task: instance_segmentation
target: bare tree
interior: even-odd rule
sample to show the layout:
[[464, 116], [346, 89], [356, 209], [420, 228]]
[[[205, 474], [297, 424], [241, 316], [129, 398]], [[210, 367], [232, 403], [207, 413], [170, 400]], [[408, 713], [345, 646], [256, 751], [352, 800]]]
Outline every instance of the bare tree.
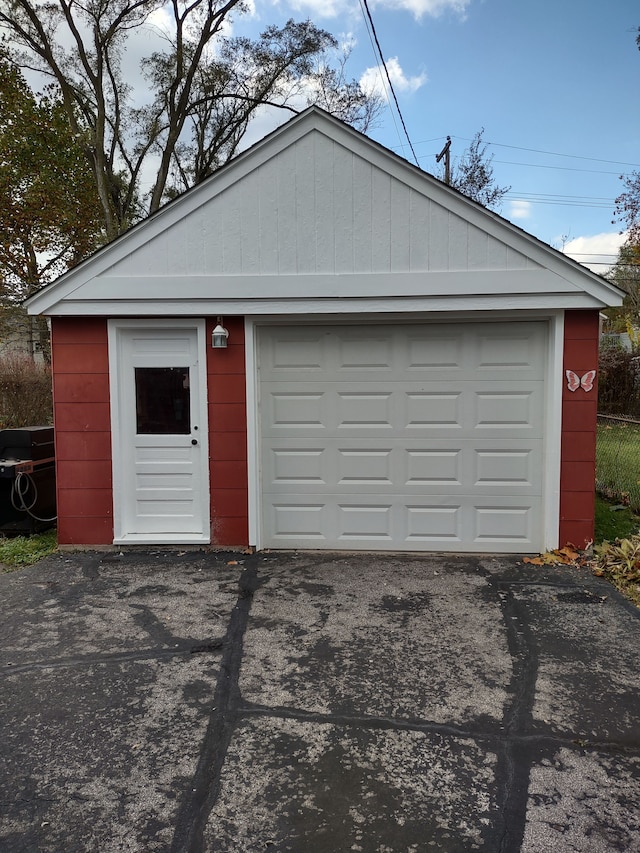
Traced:
[[[332, 35], [308, 21], [269, 27], [256, 39], [226, 37], [223, 28], [248, 9], [242, 0], [89, 0], [54, 0], [44, 3], [34, 0], [0, 0], [0, 25], [15, 47], [11, 55], [17, 64], [43, 73], [59, 90], [71, 131], [81, 144], [92, 169], [108, 239], [112, 239], [146, 212], [154, 212], [166, 199], [204, 179], [236, 153], [248, 125], [260, 107], [268, 105], [296, 113], [296, 107], [318, 102], [365, 132], [380, 108], [380, 103], [364, 94], [357, 83], [345, 81], [343, 65], [331, 66], [330, 57], [338, 45]], [[150, 52], [140, 63], [150, 94], [145, 104], [134, 104], [133, 88], [123, 72], [122, 59], [134, 36], [159, 32], [153, 15], [163, 15], [163, 49]], [[140, 176], [152, 166], [153, 181], [149, 194], [141, 195]]]
[[487, 156], [487, 146], [483, 141], [484, 127], [475, 134], [469, 147], [463, 154], [458, 163], [451, 168], [449, 184], [464, 194], [488, 208], [499, 209], [504, 195], [510, 191], [511, 186], [501, 187], [495, 183], [492, 164], [493, 156]]

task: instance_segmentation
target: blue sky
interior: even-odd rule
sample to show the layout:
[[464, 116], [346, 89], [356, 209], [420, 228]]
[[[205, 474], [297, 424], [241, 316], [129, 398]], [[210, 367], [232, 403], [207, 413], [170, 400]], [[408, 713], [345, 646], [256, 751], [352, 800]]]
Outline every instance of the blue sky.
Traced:
[[[608, 3], [582, 0], [369, 0], [374, 23], [413, 146], [423, 169], [436, 173], [435, 155], [450, 134], [453, 156], [460, 156], [478, 130], [484, 127], [484, 140], [490, 144], [496, 182], [513, 187], [500, 208], [504, 216], [548, 243], [579, 255], [584, 262], [611, 261], [619, 243], [619, 226], [612, 224], [614, 199], [623, 188], [618, 175], [640, 168], [640, 54], [635, 43], [640, 14], [637, 0], [614, 0]], [[348, 67], [350, 76], [371, 82], [377, 80], [376, 61], [358, 0], [256, 0], [254, 15], [236, 30], [283, 22], [287, 17], [308, 18], [354, 46]], [[370, 136], [409, 159], [413, 159], [397, 118], [388, 106]]]

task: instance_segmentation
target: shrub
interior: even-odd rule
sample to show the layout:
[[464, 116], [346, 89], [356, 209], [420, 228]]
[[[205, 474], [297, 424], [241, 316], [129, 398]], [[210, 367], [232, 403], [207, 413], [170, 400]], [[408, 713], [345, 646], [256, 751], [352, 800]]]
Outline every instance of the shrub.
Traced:
[[629, 415], [635, 415], [640, 414], [640, 396], [639, 391], [640, 373], [638, 356], [619, 345], [607, 345], [600, 350], [599, 365], [598, 390], [598, 411], [608, 414]]
[[51, 370], [48, 365], [38, 364], [31, 357], [19, 355], [8, 355], [0, 359], [0, 428], [46, 425], [52, 423], [52, 389]]

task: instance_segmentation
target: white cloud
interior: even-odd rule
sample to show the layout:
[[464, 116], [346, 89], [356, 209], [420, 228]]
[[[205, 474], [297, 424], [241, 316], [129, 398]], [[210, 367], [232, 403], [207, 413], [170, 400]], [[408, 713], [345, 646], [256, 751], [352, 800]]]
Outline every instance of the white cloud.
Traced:
[[[423, 73], [408, 78], [401, 67], [397, 57], [392, 57], [385, 61], [390, 79], [396, 92], [412, 94], [427, 82], [427, 75]], [[362, 88], [365, 92], [385, 97], [387, 85], [386, 76], [383, 70], [376, 67], [370, 67], [365, 70], [359, 81]]]
[[531, 203], [524, 200], [514, 200], [510, 202], [509, 219], [528, 219], [531, 214]]
[[565, 244], [562, 250], [565, 254], [582, 263], [596, 273], [603, 275], [616, 260], [619, 248], [625, 242], [627, 234], [615, 232], [604, 232], [599, 234], [574, 238]]
[[[358, 9], [357, 3], [352, 0], [288, 0], [286, 5], [293, 10], [307, 14], [314, 20], [318, 20], [322, 18], [334, 18], [341, 16], [353, 15]], [[278, 1], [274, 5], [281, 6]]]
[[[372, 7], [409, 11], [418, 20], [427, 15], [431, 17], [438, 17], [447, 12], [452, 12], [464, 18], [466, 11], [472, 0], [373, 0]], [[276, 6], [285, 5], [296, 11], [303, 11], [308, 14], [314, 19], [327, 18], [334, 18], [340, 15], [360, 15], [358, 4], [355, 0], [286, 0], [285, 4], [277, 0], [272, 0]]]
[[464, 18], [467, 9], [470, 4], [471, 0], [375, 0], [374, 6], [377, 6], [408, 11], [418, 20], [427, 15], [431, 17], [438, 17], [446, 12], [453, 12]]

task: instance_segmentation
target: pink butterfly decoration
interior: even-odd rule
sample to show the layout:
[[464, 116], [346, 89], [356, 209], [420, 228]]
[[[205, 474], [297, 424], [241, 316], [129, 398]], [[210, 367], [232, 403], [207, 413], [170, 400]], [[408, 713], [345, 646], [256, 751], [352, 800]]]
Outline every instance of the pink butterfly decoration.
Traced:
[[585, 392], [590, 392], [593, 388], [594, 381], [596, 374], [596, 370], [587, 371], [581, 378], [573, 370], [566, 370], [567, 386], [570, 391], [575, 392], [578, 388], [582, 387]]

